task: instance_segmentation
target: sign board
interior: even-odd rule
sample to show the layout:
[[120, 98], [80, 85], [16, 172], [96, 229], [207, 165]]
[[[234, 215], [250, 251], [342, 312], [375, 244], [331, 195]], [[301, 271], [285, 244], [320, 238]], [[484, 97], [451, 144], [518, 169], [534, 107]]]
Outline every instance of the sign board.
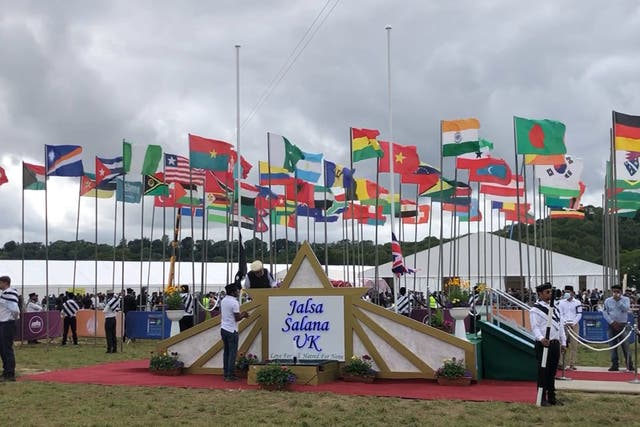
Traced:
[[268, 296], [269, 313], [268, 342], [268, 359], [291, 359], [295, 357], [300, 360], [345, 360], [344, 311], [344, 296], [325, 296]]

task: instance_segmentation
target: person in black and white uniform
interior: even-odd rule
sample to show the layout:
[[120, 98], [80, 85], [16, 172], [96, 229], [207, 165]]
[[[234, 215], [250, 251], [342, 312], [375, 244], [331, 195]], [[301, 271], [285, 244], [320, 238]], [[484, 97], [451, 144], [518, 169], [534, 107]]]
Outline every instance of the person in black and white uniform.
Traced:
[[3, 381], [15, 381], [15, 357], [13, 348], [13, 344], [16, 328], [16, 321], [19, 317], [20, 310], [19, 299], [19, 294], [15, 289], [10, 287], [11, 281], [10, 276], [2, 276], [0, 279], [0, 354], [3, 365]]
[[406, 286], [399, 289], [399, 296], [396, 302], [397, 306], [397, 310], [398, 314], [401, 314], [405, 316], [409, 316], [410, 312], [410, 298], [407, 294]]
[[[531, 307], [530, 314], [530, 319], [531, 329], [535, 339], [535, 350], [538, 367], [538, 377], [537, 379], [538, 387], [542, 387], [543, 392], [541, 406], [560, 405], [564, 405], [560, 401], [556, 399], [555, 384], [555, 377], [561, 352], [563, 353], [566, 349], [566, 335], [557, 305], [553, 307], [549, 338], [546, 338], [546, 332], [551, 299], [553, 298], [551, 283], [546, 283], [536, 287], [538, 298], [537, 302]], [[546, 368], [541, 367], [544, 346], [549, 348], [547, 357]]]
[[119, 296], [115, 295], [112, 289], [107, 292], [107, 301], [103, 310], [105, 319], [105, 333], [107, 348], [106, 353], [117, 353], [116, 323], [116, 314], [120, 309], [120, 300]]
[[194, 325], [193, 311], [194, 309], [194, 300], [193, 295], [190, 294], [188, 285], [181, 285], [181, 296], [184, 306], [185, 315], [183, 317], [179, 322], [180, 330], [181, 332], [190, 328]]
[[66, 345], [69, 329], [71, 329], [73, 342], [74, 345], [78, 345], [77, 332], [77, 324], [76, 313], [80, 308], [78, 304], [75, 300], [73, 292], [67, 292], [66, 295], [65, 300], [62, 305], [62, 309], [61, 314], [63, 318], [63, 327], [62, 346]]
[[[38, 302], [38, 295], [35, 293], [29, 293], [29, 299], [25, 306], [25, 312], [28, 313], [39, 312], [44, 311], [42, 307]], [[32, 340], [28, 340], [28, 344], [39, 344], [39, 341], [35, 339], [30, 339]]]

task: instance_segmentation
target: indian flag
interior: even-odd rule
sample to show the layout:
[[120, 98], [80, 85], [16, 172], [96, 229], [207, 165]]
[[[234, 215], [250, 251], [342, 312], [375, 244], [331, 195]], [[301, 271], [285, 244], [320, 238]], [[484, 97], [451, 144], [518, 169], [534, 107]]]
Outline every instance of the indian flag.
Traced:
[[451, 120], [445, 120], [441, 121], [442, 140], [442, 155], [446, 157], [449, 156], [456, 156], [467, 153], [476, 152], [480, 150], [479, 135], [480, 124], [478, 119], [474, 118]]

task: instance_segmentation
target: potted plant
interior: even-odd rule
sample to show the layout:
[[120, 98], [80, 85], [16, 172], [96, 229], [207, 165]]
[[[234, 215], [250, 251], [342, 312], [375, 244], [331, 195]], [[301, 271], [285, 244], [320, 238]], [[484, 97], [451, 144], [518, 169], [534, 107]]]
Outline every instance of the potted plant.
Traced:
[[428, 319], [428, 325], [441, 330], [450, 334], [453, 330], [453, 324], [450, 320], [445, 320], [443, 314], [441, 310], [432, 309], [430, 317]]
[[283, 390], [288, 388], [289, 384], [296, 382], [296, 376], [288, 367], [280, 365], [276, 363], [269, 363], [257, 371], [256, 380], [260, 387], [261, 388], [267, 390]]
[[150, 372], [156, 375], [161, 375], [170, 376], [181, 375], [184, 364], [182, 361], [178, 360], [178, 352], [167, 353], [165, 352], [160, 354], [152, 354], [149, 367]]
[[165, 304], [166, 310], [183, 310], [184, 308], [183, 302], [178, 288], [174, 286], [168, 286], [165, 292]]
[[452, 277], [447, 280], [445, 284], [444, 291], [447, 300], [445, 305], [447, 308], [468, 307], [471, 293], [469, 287], [469, 282], [462, 280], [458, 277]]
[[236, 361], [235, 368], [235, 373], [237, 377], [246, 378], [249, 370], [249, 366], [259, 363], [258, 356], [251, 353], [243, 354], [245, 353], [240, 353]]
[[472, 377], [471, 372], [466, 367], [464, 363], [464, 359], [459, 359], [453, 358], [444, 360], [443, 365], [435, 372], [438, 384], [443, 385], [470, 385]]
[[345, 381], [354, 382], [366, 382], [370, 383], [374, 381], [377, 372], [372, 367], [372, 360], [370, 356], [365, 354], [361, 358], [354, 355], [347, 361], [343, 367], [343, 373], [342, 377]]

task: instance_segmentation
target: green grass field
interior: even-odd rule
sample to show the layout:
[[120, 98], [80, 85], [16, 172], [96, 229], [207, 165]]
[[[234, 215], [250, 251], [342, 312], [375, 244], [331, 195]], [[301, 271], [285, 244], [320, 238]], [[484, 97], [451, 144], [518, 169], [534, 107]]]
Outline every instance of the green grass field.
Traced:
[[[0, 389], [3, 393], [3, 425], [38, 426], [152, 426], [165, 425], [212, 426], [398, 426], [453, 425], [460, 426], [581, 425], [640, 425], [640, 416], [637, 410], [639, 396], [568, 392], [560, 392], [565, 407], [539, 408], [533, 405], [493, 402], [426, 401], [419, 400], [335, 395], [327, 393], [309, 393], [225, 390], [209, 390], [181, 388], [78, 385], [19, 381], [15, 383], [1, 383]], [[157, 341], [139, 341], [124, 345], [124, 353], [105, 354], [104, 339], [81, 340], [79, 346], [62, 346], [58, 344], [16, 345], [18, 375], [57, 369], [90, 365], [109, 361], [148, 358]], [[580, 350], [578, 365], [608, 366], [608, 352], [587, 352]]]

